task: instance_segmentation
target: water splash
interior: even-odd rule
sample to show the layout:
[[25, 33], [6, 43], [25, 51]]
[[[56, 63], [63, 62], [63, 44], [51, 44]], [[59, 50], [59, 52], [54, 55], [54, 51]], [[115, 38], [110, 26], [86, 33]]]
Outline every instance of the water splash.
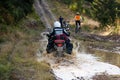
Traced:
[[118, 68], [118, 67], [107, 63], [101, 62], [98, 61], [99, 58], [96, 57], [92, 55], [87, 53], [83, 50], [81, 52], [80, 48], [82, 48], [81, 45], [80, 41], [78, 41], [74, 39], [72, 39], [72, 42], [74, 46], [72, 55], [71, 56], [69, 55], [64, 56], [66, 57], [60, 58], [59, 59], [53, 56], [53, 54], [46, 54], [45, 49], [46, 46], [44, 45], [47, 45], [47, 37], [43, 35], [45, 34], [43, 33], [41, 33], [42, 39], [40, 40], [40, 44], [42, 48], [42, 51], [38, 54], [42, 54], [40, 55], [42, 56], [38, 57], [38, 61], [46, 60], [45, 61], [49, 63], [50, 63], [52, 69], [55, 75], [57, 80], [92, 80], [92, 76], [94, 76], [96, 74], [105, 72], [111, 75], [119, 75], [120, 73], [120, 68]]
[[38, 56], [37, 60], [40, 61], [44, 60], [46, 58], [42, 55], [45, 53], [46, 53], [46, 47], [48, 42], [47, 37], [45, 34], [46, 34], [46, 32], [42, 32], [41, 35], [41, 39], [39, 41], [40, 43], [40, 47], [37, 52], [37, 58]]

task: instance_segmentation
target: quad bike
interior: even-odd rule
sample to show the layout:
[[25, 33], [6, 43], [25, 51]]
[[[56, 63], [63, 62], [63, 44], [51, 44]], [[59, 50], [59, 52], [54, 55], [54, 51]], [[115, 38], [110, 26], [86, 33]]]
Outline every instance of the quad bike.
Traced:
[[60, 57], [63, 56], [64, 53], [66, 49], [66, 45], [65, 40], [59, 40], [61, 39], [57, 40], [54, 40], [54, 48], [56, 52], [56, 55]]
[[70, 26], [69, 21], [64, 21], [63, 24], [63, 28], [67, 31], [69, 32], [70, 30]]
[[[55, 39], [53, 42], [52, 47], [51, 45], [47, 45], [47, 50], [46, 48], [47, 53], [55, 52], [55, 56], [62, 57], [64, 54], [69, 52], [70, 55], [72, 53], [72, 49], [73, 45], [70, 43], [71, 48], [66, 47], [66, 43], [64, 39]], [[50, 36], [48, 35], [47, 35], [48, 37]], [[52, 40], [51, 39], [51, 41], [52, 41]], [[49, 48], [50, 48], [50, 49], [49, 50]]]

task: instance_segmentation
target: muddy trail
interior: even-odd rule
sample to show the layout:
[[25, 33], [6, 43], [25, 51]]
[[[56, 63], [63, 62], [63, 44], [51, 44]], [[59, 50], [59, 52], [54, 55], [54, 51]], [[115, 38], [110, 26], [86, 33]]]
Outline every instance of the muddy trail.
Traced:
[[52, 13], [50, 10], [48, 5], [47, 4], [46, 0], [40, 0], [42, 1], [38, 0], [35, 0], [34, 5], [34, 7], [36, 11], [40, 17], [41, 21], [42, 21], [46, 28], [47, 29], [51, 28], [52, 27], [52, 23], [56, 20], [56, 18]]
[[[120, 69], [119, 67], [106, 62], [101, 61], [101, 58], [94, 55], [86, 51], [84, 45], [78, 40], [71, 38], [71, 42], [73, 43], [74, 47], [72, 55], [65, 54], [65, 56], [61, 58], [59, 57], [55, 57], [54, 58], [53, 53], [49, 54], [47, 54], [45, 50], [46, 48], [47, 42], [47, 38], [44, 34], [44, 33], [45, 32], [41, 33], [40, 46], [40, 48], [37, 54], [38, 57], [37, 58], [38, 61], [45, 61], [49, 63], [52, 69], [52, 71], [56, 78], [56, 80], [93, 80], [93, 76], [97, 75], [95, 74], [100, 74], [104, 73], [108, 75], [116, 75], [120, 76]], [[49, 5], [47, 5], [47, 0], [42, 0], [42, 2], [38, 1], [40, 0], [35, 0], [34, 7], [36, 11], [39, 15], [41, 20], [44, 24], [46, 28], [46, 31], [49, 31], [52, 27], [52, 23], [56, 20], [57, 20], [56, 18], [50, 10], [49, 7]], [[116, 78], [119, 80], [120, 78]], [[81, 46], [82, 44], [83, 46]]]
[[[114, 65], [104, 62], [102, 62], [100, 57], [97, 57], [94, 55], [85, 51], [85, 49], [80, 45], [82, 45], [80, 41], [73, 39], [72, 40], [73, 45], [74, 43], [74, 47], [72, 55], [65, 54], [65, 56], [63, 57], [54, 57], [54, 53], [48, 54], [47, 54], [45, 50], [47, 48], [44, 46], [43, 48], [43, 45], [48, 45], [47, 44], [47, 36], [46, 38], [43, 34], [45, 33], [41, 33], [42, 39], [40, 41], [41, 49], [37, 54], [38, 58], [37, 59], [39, 62], [44, 61], [50, 64], [51, 67], [53, 71], [52, 71], [55, 76], [57, 80], [93, 80], [93, 76], [95, 76], [97, 74], [102, 75], [104, 73], [107, 75], [111, 75], [115, 76], [120, 74], [120, 68]], [[119, 79], [120, 78], [116, 79], [119, 80]], [[114, 80], [113, 78], [112, 80]]]

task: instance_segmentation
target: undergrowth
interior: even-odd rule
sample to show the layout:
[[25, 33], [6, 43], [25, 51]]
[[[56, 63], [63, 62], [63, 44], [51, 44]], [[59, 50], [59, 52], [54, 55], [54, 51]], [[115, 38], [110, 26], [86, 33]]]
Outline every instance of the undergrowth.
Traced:
[[40, 20], [39, 16], [34, 11], [34, 12], [33, 12], [24, 18], [16, 24], [12, 25], [6, 25], [0, 24], [2, 26], [0, 30], [0, 80], [31, 80], [29, 79], [36, 80], [54, 80], [54, 76], [50, 73], [50, 68], [48, 64], [44, 62], [37, 62], [36, 57], [36, 53], [40, 46], [39, 44], [40, 34], [45, 28], [41, 21]]

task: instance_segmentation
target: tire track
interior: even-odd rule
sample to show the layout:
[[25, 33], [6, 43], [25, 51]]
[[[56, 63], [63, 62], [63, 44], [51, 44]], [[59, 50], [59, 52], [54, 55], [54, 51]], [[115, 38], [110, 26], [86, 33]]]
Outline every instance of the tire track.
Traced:
[[[66, 59], [66, 58], [59, 61], [59, 62], [58, 64], [58, 59], [52, 55], [50, 54], [51, 55], [40, 54], [44, 51], [42, 48], [43, 51], [39, 51], [38, 56], [39, 54], [38, 59], [38, 61], [44, 60], [48, 62], [48, 64], [49, 62], [52, 69], [52, 73], [55, 75], [56, 79], [57, 80], [93, 80], [92, 78], [95, 74], [103, 72], [106, 72], [110, 74], [110, 75], [114, 74], [112, 75], [118, 74], [120, 73], [120, 69], [117, 67], [113, 65], [102, 62], [99, 62], [96, 57], [92, 56], [94, 55], [87, 54], [84, 50], [83, 52], [79, 51], [80, 46], [81, 47], [79, 42], [77, 40], [73, 40], [73, 44], [75, 45], [74, 49], [75, 51], [75, 55], [72, 59], [72, 55], [70, 58]], [[40, 5], [39, 0], [35, 0], [35, 2], [34, 6], [41, 19], [42, 23], [43, 22], [47, 29], [50, 28], [51, 28], [51, 26], [50, 22], [56, 20], [56, 19], [50, 10], [46, 2], [46, 0], [42, 1]], [[44, 38], [39, 42], [42, 43], [41, 46], [44, 48], [42, 45], [45, 45], [46, 44], [46, 40]]]
[[43, 0], [41, 4], [44, 10], [49, 17], [51, 19], [49, 20], [56, 21], [56, 17], [55, 17], [53, 13], [52, 15], [51, 9], [50, 11], [48, 4], [47, 6], [48, 2], [47, 4], [46, 0], [44, 0], [44, 2]]
[[49, 8], [49, 6], [48, 6], [46, 1], [44, 0], [38, 1], [40, 0], [35, 0], [34, 5], [34, 7], [36, 11], [40, 17], [41, 20], [45, 26], [48, 32], [49, 30], [50, 32], [52, 25], [51, 27], [52, 23], [51, 25], [50, 22], [53, 23], [56, 19], [56, 18], [52, 13]]

